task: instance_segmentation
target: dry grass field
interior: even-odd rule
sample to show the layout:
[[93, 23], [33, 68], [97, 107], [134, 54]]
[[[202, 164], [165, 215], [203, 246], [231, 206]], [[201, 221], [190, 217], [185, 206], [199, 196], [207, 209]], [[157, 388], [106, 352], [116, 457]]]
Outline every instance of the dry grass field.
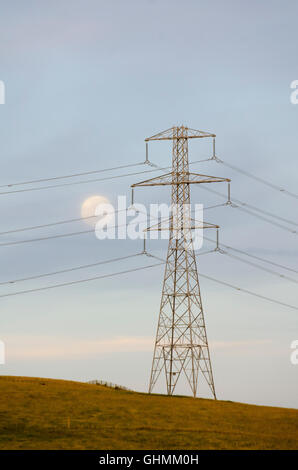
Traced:
[[0, 377], [0, 449], [116, 449], [120, 450], [145, 449], [298, 449], [298, 410], [256, 406], [237, 403], [180, 397], [170, 397], [158, 395], [150, 395], [113, 389], [103, 386], [67, 381], [19, 377]]

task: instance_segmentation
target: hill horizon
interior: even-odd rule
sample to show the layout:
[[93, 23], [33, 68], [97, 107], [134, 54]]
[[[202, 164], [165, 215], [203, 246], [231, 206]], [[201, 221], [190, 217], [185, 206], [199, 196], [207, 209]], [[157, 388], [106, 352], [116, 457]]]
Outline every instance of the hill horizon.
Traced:
[[1, 401], [0, 406], [0, 449], [94, 449], [99, 450], [164, 449], [298, 449], [298, 410], [289, 408], [279, 408], [200, 398], [140, 393], [124, 389], [89, 383], [34, 377], [0, 376]]

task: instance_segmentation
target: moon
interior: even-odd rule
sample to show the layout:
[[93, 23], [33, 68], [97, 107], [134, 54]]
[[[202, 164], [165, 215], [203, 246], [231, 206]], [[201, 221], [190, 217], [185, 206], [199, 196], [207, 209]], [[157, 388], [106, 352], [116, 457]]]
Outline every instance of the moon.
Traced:
[[96, 223], [98, 219], [99, 218], [95, 216], [95, 211], [97, 206], [101, 204], [109, 204], [109, 200], [106, 197], [98, 195], [88, 197], [82, 204], [81, 209], [81, 218], [86, 220], [83, 221], [89, 225], [94, 226], [95, 226]]

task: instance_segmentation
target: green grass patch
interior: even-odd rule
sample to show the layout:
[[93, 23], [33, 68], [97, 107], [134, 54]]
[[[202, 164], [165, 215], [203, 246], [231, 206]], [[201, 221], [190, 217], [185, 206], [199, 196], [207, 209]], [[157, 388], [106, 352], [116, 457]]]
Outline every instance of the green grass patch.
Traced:
[[104, 386], [68, 381], [19, 377], [0, 377], [0, 449], [128, 449], [271, 449], [298, 449], [298, 410], [248, 405], [233, 402], [154, 395], [117, 390]]

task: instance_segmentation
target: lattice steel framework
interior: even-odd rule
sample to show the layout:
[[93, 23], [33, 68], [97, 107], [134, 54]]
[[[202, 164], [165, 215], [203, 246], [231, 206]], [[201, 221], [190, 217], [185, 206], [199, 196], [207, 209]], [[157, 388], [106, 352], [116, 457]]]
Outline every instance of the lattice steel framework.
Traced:
[[[161, 176], [132, 185], [132, 187], [141, 186], [172, 185], [172, 204], [176, 209], [175, 215], [169, 218], [169, 241], [161, 299], [159, 318], [149, 386], [149, 393], [151, 393], [160, 375], [164, 371], [166, 380], [167, 394], [172, 396], [180, 375], [184, 373], [195, 398], [197, 394], [198, 380], [200, 371], [206, 380], [215, 399], [216, 395], [201, 297], [196, 260], [191, 231], [193, 227], [189, 210], [184, 209], [190, 207], [190, 183], [205, 183], [231, 181], [227, 179], [209, 176], [189, 172], [188, 149], [188, 139], [210, 137], [214, 139], [215, 135], [181, 126], [172, 128], [146, 139], [146, 142], [153, 140], [173, 140], [172, 159], [172, 172]], [[218, 227], [207, 223], [207, 227]]]

